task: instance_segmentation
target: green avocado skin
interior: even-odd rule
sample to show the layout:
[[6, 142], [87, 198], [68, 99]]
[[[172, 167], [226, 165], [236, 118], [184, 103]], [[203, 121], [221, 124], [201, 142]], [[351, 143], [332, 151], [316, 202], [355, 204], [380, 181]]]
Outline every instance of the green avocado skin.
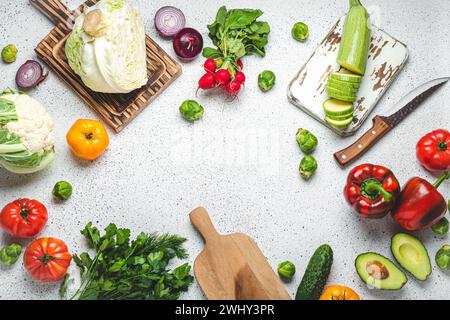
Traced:
[[320, 297], [326, 284], [331, 268], [333, 261], [333, 252], [330, 246], [326, 244], [324, 244], [317, 249], [310, 260], [302, 280], [297, 290], [296, 296], [296, 300], [318, 300]]

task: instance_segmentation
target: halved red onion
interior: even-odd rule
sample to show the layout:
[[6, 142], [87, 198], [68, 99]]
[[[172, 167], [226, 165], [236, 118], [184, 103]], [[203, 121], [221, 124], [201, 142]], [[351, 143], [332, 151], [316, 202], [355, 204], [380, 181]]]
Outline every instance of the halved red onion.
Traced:
[[44, 70], [40, 63], [34, 60], [28, 60], [19, 68], [16, 74], [16, 83], [19, 88], [25, 89], [29, 89], [38, 86], [41, 82], [45, 80], [48, 75], [48, 70], [44, 75]]
[[173, 47], [175, 52], [178, 56], [184, 60], [190, 60], [194, 58], [202, 51], [203, 47], [203, 39], [200, 33], [196, 30], [192, 28], [184, 28], [178, 32], [173, 39]]
[[161, 36], [166, 38], [170, 38], [177, 34], [179, 31], [185, 27], [186, 21], [185, 17], [182, 11], [176, 7], [170, 6], [164, 6], [157, 11], [154, 19], [155, 27]]

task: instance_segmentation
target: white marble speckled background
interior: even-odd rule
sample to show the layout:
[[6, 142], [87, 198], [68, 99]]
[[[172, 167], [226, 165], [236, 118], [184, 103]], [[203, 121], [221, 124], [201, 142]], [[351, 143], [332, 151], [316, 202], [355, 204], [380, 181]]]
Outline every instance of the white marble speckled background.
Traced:
[[[85, 246], [79, 231], [90, 220], [104, 228], [110, 221], [132, 229], [135, 234], [141, 230], [179, 233], [187, 237], [191, 262], [202, 247], [202, 240], [190, 224], [187, 213], [200, 204], [209, 210], [218, 228], [225, 233], [242, 231], [255, 238], [273, 266], [285, 259], [290, 259], [296, 264], [298, 271], [293, 282], [286, 286], [293, 295], [313, 250], [322, 243], [329, 243], [334, 248], [335, 258], [329, 283], [350, 285], [365, 299], [449, 299], [450, 276], [437, 269], [433, 260], [433, 274], [427, 282], [421, 283], [411, 279], [400, 292], [381, 292], [370, 290], [360, 281], [353, 266], [355, 257], [364, 251], [375, 251], [390, 257], [390, 237], [398, 230], [389, 217], [378, 221], [362, 221], [348, 208], [343, 199], [342, 190], [348, 170], [341, 170], [332, 158], [332, 153], [352, 142], [354, 138], [340, 138], [304, 114], [287, 100], [285, 87], [337, 19], [347, 11], [347, 0], [296, 1], [252, 0], [228, 1], [132, 0], [141, 9], [147, 33], [172, 54], [171, 43], [157, 37], [153, 25], [153, 14], [162, 5], [175, 5], [185, 12], [189, 26], [200, 29], [208, 45], [206, 24], [211, 22], [219, 5], [226, 2], [229, 7], [260, 7], [272, 28], [266, 59], [251, 57], [245, 59], [245, 70], [248, 80], [245, 90], [234, 103], [225, 103], [221, 97], [202, 95], [197, 99], [206, 109], [204, 119], [194, 124], [187, 124], [180, 116], [177, 109], [182, 100], [195, 97], [196, 81], [202, 74], [201, 58], [189, 64], [183, 64], [184, 74], [128, 127], [118, 135], [111, 133], [111, 144], [105, 155], [93, 163], [82, 163], [72, 156], [65, 142], [65, 133], [76, 118], [97, 118], [65, 84], [52, 73], [42, 86], [30, 93], [45, 104], [56, 120], [56, 130], [58, 158], [49, 170], [30, 176], [14, 176], [0, 169], [0, 206], [21, 196], [41, 199], [49, 208], [50, 220], [42, 235], [65, 239], [73, 252], [81, 252]], [[450, 49], [450, 2], [443, 0], [378, 1], [364, 0], [365, 4], [377, 12], [377, 24], [409, 46], [411, 60], [373, 112], [384, 114], [402, 96], [418, 85], [433, 78], [450, 75], [449, 53]], [[440, 127], [448, 128], [450, 116], [450, 85], [447, 85], [377, 145], [360, 161], [382, 164], [392, 168], [403, 185], [413, 174], [433, 179], [416, 161], [414, 149], [416, 141], [427, 132]], [[35, 56], [32, 48], [52, 29], [52, 24], [25, 0], [2, 0], [0, 8], [0, 46], [15, 42], [20, 52], [17, 63], [1, 66], [0, 87], [14, 87], [14, 78], [18, 65]], [[37, 283], [28, 278], [20, 262], [10, 269], [0, 269], [0, 299], [56, 299], [59, 286]], [[310, 128], [319, 138], [320, 143], [315, 155], [319, 162], [319, 169], [315, 177], [307, 183], [300, 179], [297, 170], [301, 154], [295, 142], [295, 132], [300, 127]], [[51, 202], [50, 192], [55, 182], [62, 179], [71, 181], [75, 191], [73, 196], [65, 205]], [[256, 86], [257, 73], [265, 69], [272, 69], [279, 79], [274, 90], [263, 95]], [[306, 43], [295, 42], [290, 35], [290, 27], [299, 19], [310, 25], [311, 35]], [[438, 237], [429, 230], [418, 234], [433, 257], [440, 245], [450, 242], [449, 237]], [[204, 299], [196, 283], [183, 298]], [[8, 244], [13, 240], [1, 232], [0, 246]], [[440, 187], [446, 198], [450, 198], [450, 183]], [[80, 3], [76, 0], [67, 3], [73, 8]], [[366, 122], [360, 134], [371, 124]]]

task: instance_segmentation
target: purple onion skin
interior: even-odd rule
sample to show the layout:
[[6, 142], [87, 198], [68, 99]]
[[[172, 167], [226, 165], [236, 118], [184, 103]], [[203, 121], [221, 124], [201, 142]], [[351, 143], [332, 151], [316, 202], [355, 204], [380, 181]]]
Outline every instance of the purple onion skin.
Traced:
[[179, 58], [185, 61], [189, 61], [193, 59], [198, 55], [199, 55], [203, 48], [203, 39], [200, 33], [196, 30], [192, 28], [184, 28], [178, 32], [173, 39], [173, 47], [175, 52]]
[[[165, 39], [170, 39], [174, 37], [181, 29], [185, 27], [186, 21], [184, 14], [181, 10], [172, 6], [163, 6], [156, 12], [154, 20], [155, 27], [161, 37]], [[177, 22], [176, 26], [169, 30], [164, 26], [163, 21], [164, 18], [171, 15], [176, 19], [177, 19], [176, 23]]]
[[19, 68], [16, 74], [16, 83], [19, 88], [24, 89], [30, 89], [35, 87], [39, 85], [43, 81], [47, 78], [49, 72], [44, 73], [42, 65], [38, 62], [34, 60], [28, 60]]

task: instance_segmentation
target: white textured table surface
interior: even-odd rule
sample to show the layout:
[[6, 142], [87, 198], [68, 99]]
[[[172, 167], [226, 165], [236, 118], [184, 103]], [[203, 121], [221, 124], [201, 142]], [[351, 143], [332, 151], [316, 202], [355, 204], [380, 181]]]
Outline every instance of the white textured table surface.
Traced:
[[[204, 243], [189, 222], [188, 215], [191, 209], [201, 205], [208, 209], [218, 229], [225, 233], [241, 231], [255, 238], [273, 266], [286, 259], [293, 261], [299, 270], [287, 289], [294, 293], [313, 251], [322, 243], [330, 243], [336, 256], [328, 283], [352, 286], [364, 299], [449, 299], [450, 277], [435, 266], [434, 255], [440, 246], [450, 242], [449, 236], [439, 237], [428, 231], [418, 234], [432, 257], [433, 273], [427, 282], [419, 283], [411, 278], [400, 292], [383, 292], [370, 290], [358, 279], [353, 261], [361, 252], [374, 251], [390, 257], [390, 238], [398, 229], [389, 217], [376, 221], [361, 221], [345, 203], [342, 192], [348, 170], [339, 169], [331, 154], [356, 138], [340, 138], [289, 103], [286, 96], [286, 89], [289, 82], [338, 18], [347, 11], [347, 0], [286, 1], [219, 1], [205, 0], [191, 1], [133, 0], [134, 4], [141, 9], [147, 33], [172, 54], [171, 42], [158, 38], [153, 27], [153, 14], [162, 5], [175, 5], [184, 11], [188, 25], [200, 29], [208, 46], [206, 25], [212, 21], [220, 3], [226, 3], [230, 7], [254, 7], [264, 10], [263, 19], [269, 22], [272, 30], [266, 58], [249, 57], [244, 60], [247, 85], [238, 100], [228, 104], [220, 96], [200, 95], [197, 100], [206, 108], [204, 119], [190, 125], [179, 116], [178, 107], [183, 100], [194, 97], [197, 80], [202, 74], [202, 57], [183, 66], [184, 74], [120, 134], [111, 134], [111, 144], [105, 155], [93, 163], [82, 163], [72, 156], [65, 141], [65, 133], [77, 118], [97, 118], [69, 88], [53, 74], [31, 95], [44, 103], [56, 120], [57, 160], [49, 169], [31, 176], [15, 176], [0, 169], [0, 207], [19, 197], [30, 197], [42, 200], [49, 208], [49, 222], [42, 235], [58, 237], [65, 240], [72, 252], [81, 252], [85, 244], [79, 232], [89, 220], [102, 227], [111, 222], [132, 229], [132, 233], [156, 231], [178, 233], [188, 238], [189, 261], [193, 261]], [[373, 113], [389, 113], [389, 107], [413, 88], [430, 79], [450, 75], [449, 53], [450, 49], [450, 2], [442, 0], [379, 1], [365, 0], [365, 5], [375, 12], [375, 23], [408, 45], [411, 59]], [[415, 144], [423, 134], [441, 127], [448, 129], [450, 116], [450, 85], [447, 85], [380, 142], [358, 163], [371, 162], [391, 167], [403, 185], [413, 174], [434, 180], [415, 160]], [[2, 0], [0, 10], [0, 46], [15, 43], [19, 50], [18, 62], [10, 65], [1, 64], [1, 87], [14, 87], [15, 72], [23, 61], [36, 57], [32, 49], [52, 29], [52, 24], [25, 0]], [[26, 275], [21, 262], [10, 269], [0, 269], [0, 299], [55, 299], [59, 286], [34, 282]], [[318, 159], [319, 169], [311, 182], [302, 181], [297, 171], [301, 153], [295, 141], [295, 133], [300, 126], [311, 130], [319, 137], [319, 146], [314, 156]], [[66, 204], [54, 204], [49, 193], [57, 180], [67, 180], [74, 185], [74, 194]], [[256, 85], [257, 74], [266, 69], [272, 69], [277, 75], [276, 89], [264, 95]], [[298, 43], [290, 37], [290, 28], [297, 21], [304, 21], [310, 26], [310, 39], [305, 43]], [[197, 299], [204, 297], [195, 283], [183, 297]], [[441, 191], [446, 198], [450, 198], [450, 183], [442, 184]], [[12, 238], [0, 233], [0, 246], [10, 243]], [[358, 133], [362, 133], [372, 124], [368, 120]], [[73, 9], [80, 2], [73, 0], [68, 3]]]

